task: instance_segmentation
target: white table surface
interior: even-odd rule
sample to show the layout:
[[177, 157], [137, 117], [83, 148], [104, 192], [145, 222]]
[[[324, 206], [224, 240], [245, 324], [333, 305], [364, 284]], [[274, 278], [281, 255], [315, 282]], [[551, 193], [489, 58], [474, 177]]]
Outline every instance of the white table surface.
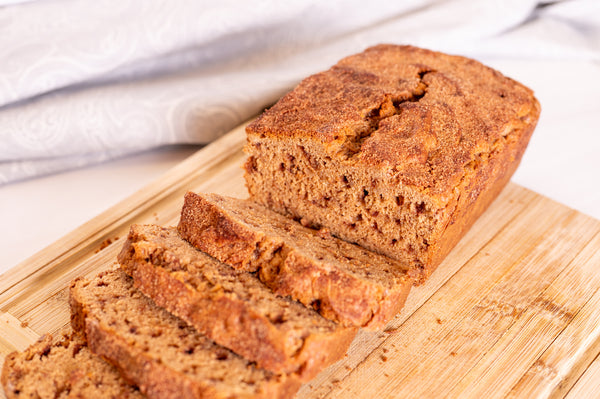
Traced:
[[[481, 60], [533, 89], [542, 105], [542, 114], [537, 128], [513, 181], [600, 220], [600, 65], [586, 62], [550, 62], [497, 59]], [[142, 188], [201, 147], [177, 146], [152, 151], [92, 167], [0, 186], [0, 245], [2, 256], [0, 273], [7, 271], [91, 218]]]

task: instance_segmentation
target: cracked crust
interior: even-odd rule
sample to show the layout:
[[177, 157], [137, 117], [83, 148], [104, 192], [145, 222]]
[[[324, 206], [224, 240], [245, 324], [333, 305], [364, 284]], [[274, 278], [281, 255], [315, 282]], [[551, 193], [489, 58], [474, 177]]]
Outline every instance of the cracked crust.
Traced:
[[372, 330], [381, 328], [399, 312], [403, 305], [412, 285], [411, 270], [405, 270], [393, 260], [335, 238], [324, 231], [313, 231], [256, 203], [212, 194], [197, 194], [190, 192], [186, 194], [178, 229], [182, 237], [201, 250], [237, 269], [255, 271], [261, 280], [278, 294], [291, 297], [317, 310], [325, 317], [345, 325], [361, 327]]
[[219, 344], [228, 348], [249, 360], [257, 362], [258, 366], [276, 373], [297, 373], [302, 380], [308, 381], [323, 369], [343, 356], [356, 333], [356, 328], [343, 328], [324, 318], [314, 311], [293, 300], [277, 296], [253, 274], [245, 272], [238, 273], [234, 269], [195, 249], [178, 235], [176, 229], [150, 225], [133, 225], [118, 258], [123, 270], [134, 278], [134, 286], [153, 299], [155, 303], [181, 318]]
[[539, 117], [540, 107], [531, 90], [476, 61], [408, 46], [380, 45], [344, 59], [327, 71], [309, 77], [247, 127], [248, 142], [245, 149], [249, 156], [245, 165], [247, 186], [252, 199], [280, 213], [297, 218], [314, 227], [327, 227], [335, 235], [402, 261], [411, 262], [422, 269], [422, 281], [429, 275], [504, 186], [518, 165]]
[[442, 193], [456, 185], [464, 173], [464, 168], [476, 154], [491, 151], [495, 141], [505, 136], [514, 129], [537, 121], [539, 105], [528, 88], [473, 60], [408, 46], [380, 45], [346, 58], [329, 70], [309, 77], [247, 127], [248, 134], [281, 139], [298, 138], [318, 142], [325, 146], [328, 154], [354, 165], [389, 170], [405, 184], [428, 190], [431, 194]]

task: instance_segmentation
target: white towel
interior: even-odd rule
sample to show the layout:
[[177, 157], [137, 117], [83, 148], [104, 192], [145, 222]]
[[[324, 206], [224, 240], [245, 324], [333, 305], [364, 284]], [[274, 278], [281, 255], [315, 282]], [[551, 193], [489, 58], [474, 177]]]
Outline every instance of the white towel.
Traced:
[[369, 1], [226, 1], [98, 0], [92, 3], [85, 0], [38, 0], [30, 2], [0, 6], [0, 184], [98, 162], [166, 144], [183, 143], [207, 143], [259, 112], [308, 74], [327, 68], [343, 56], [361, 51], [371, 45], [384, 42], [410, 44], [471, 57], [486, 61], [495, 57], [558, 60], [563, 58], [600, 61], [600, 0], [577, 0], [554, 2], [527, 0], [417, 0], [398, 2], [385, 0]]

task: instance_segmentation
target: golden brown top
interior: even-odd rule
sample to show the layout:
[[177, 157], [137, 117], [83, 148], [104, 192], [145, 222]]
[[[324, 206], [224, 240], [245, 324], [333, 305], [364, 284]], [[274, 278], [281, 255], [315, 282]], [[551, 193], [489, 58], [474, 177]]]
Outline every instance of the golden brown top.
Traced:
[[521, 134], [524, 128], [535, 124], [539, 116], [539, 105], [531, 90], [474, 60], [440, 53], [409, 46], [378, 45], [358, 54], [343, 59], [330, 69], [307, 78], [247, 128], [248, 134], [280, 139], [292, 138], [321, 143], [332, 158], [360, 167], [377, 167], [399, 178], [403, 183], [424, 188], [432, 193], [444, 193], [459, 182], [469, 162], [491, 153], [496, 146], [510, 134]]

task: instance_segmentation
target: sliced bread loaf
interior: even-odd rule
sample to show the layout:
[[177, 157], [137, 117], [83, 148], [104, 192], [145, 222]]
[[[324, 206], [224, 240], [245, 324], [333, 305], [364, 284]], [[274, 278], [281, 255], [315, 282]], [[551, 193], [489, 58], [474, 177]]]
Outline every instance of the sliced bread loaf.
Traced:
[[23, 352], [15, 352], [8, 355], [4, 363], [1, 380], [8, 399], [19, 398], [109, 398], [113, 399], [136, 398], [143, 398], [142, 394], [122, 378], [114, 367], [90, 352], [82, 336], [74, 334], [70, 327], [66, 327], [54, 335], [45, 335]]
[[277, 375], [259, 368], [253, 363], [214, 343], [165, 310], [156, 305], [133, 286], [133, 281], [122, 270], [112, 270], [100, 274], [92, 280], [77, 279], [71, 284], [70, 299], [72, 314], [72, 324], [75, 330], [84, 331], [91, 351], [103, 357], [116, 366], [125, 377], [135, 383], [145, 395], [151, 398], [285, 398], [293, 396], [302, 382], [294, 375]]
[[379, 45], [341, 60], [329, 70], [308, 77], [247, 127], [245, 178], [251, 199], [283, 214], [302, 219], [311, 226], [329, 228], [332, 234], [397, 259], [419, 265], [422, 269], [421, 282], [426, 279], [507, 183], [517, 167], [540, 115], [540, 105], [529, 88], [474, 60], [409, 46]]
[[176, 229], [150, 225], [132, 225], [127, 240], [118, 258], [123, 270], [133, 278], [135, 287], [153, 299], [155, 303], [181, 318], [211, 339], [252, 361], [256, 361], [258, 366], [277, 373], [297, 373], [305, 380], [309, 380], [324, 368], [344, 355], [356, 332], [356, 328], [344, 328], [295, 301], [276, 295], [252, 273], [239, 272], [196, 249], [179, 236]]
[[261, 280], [280, 295], [288, 295], [306, 305], [313, 307], [326, 317], [346, 325], [360, 326], [370, 329], [380, 328], [396, 315], [403, 305], [412, 283], [409, 269], [404, 268], [395, 261], [333, 237], [325, 232], [309, 229], [294, 221], [253, 202], [210, 194], [197, 194], [189, 192], [186, 196], [178, 228], [180, 235], [198, 248], [239, 270], [257, 271]]

